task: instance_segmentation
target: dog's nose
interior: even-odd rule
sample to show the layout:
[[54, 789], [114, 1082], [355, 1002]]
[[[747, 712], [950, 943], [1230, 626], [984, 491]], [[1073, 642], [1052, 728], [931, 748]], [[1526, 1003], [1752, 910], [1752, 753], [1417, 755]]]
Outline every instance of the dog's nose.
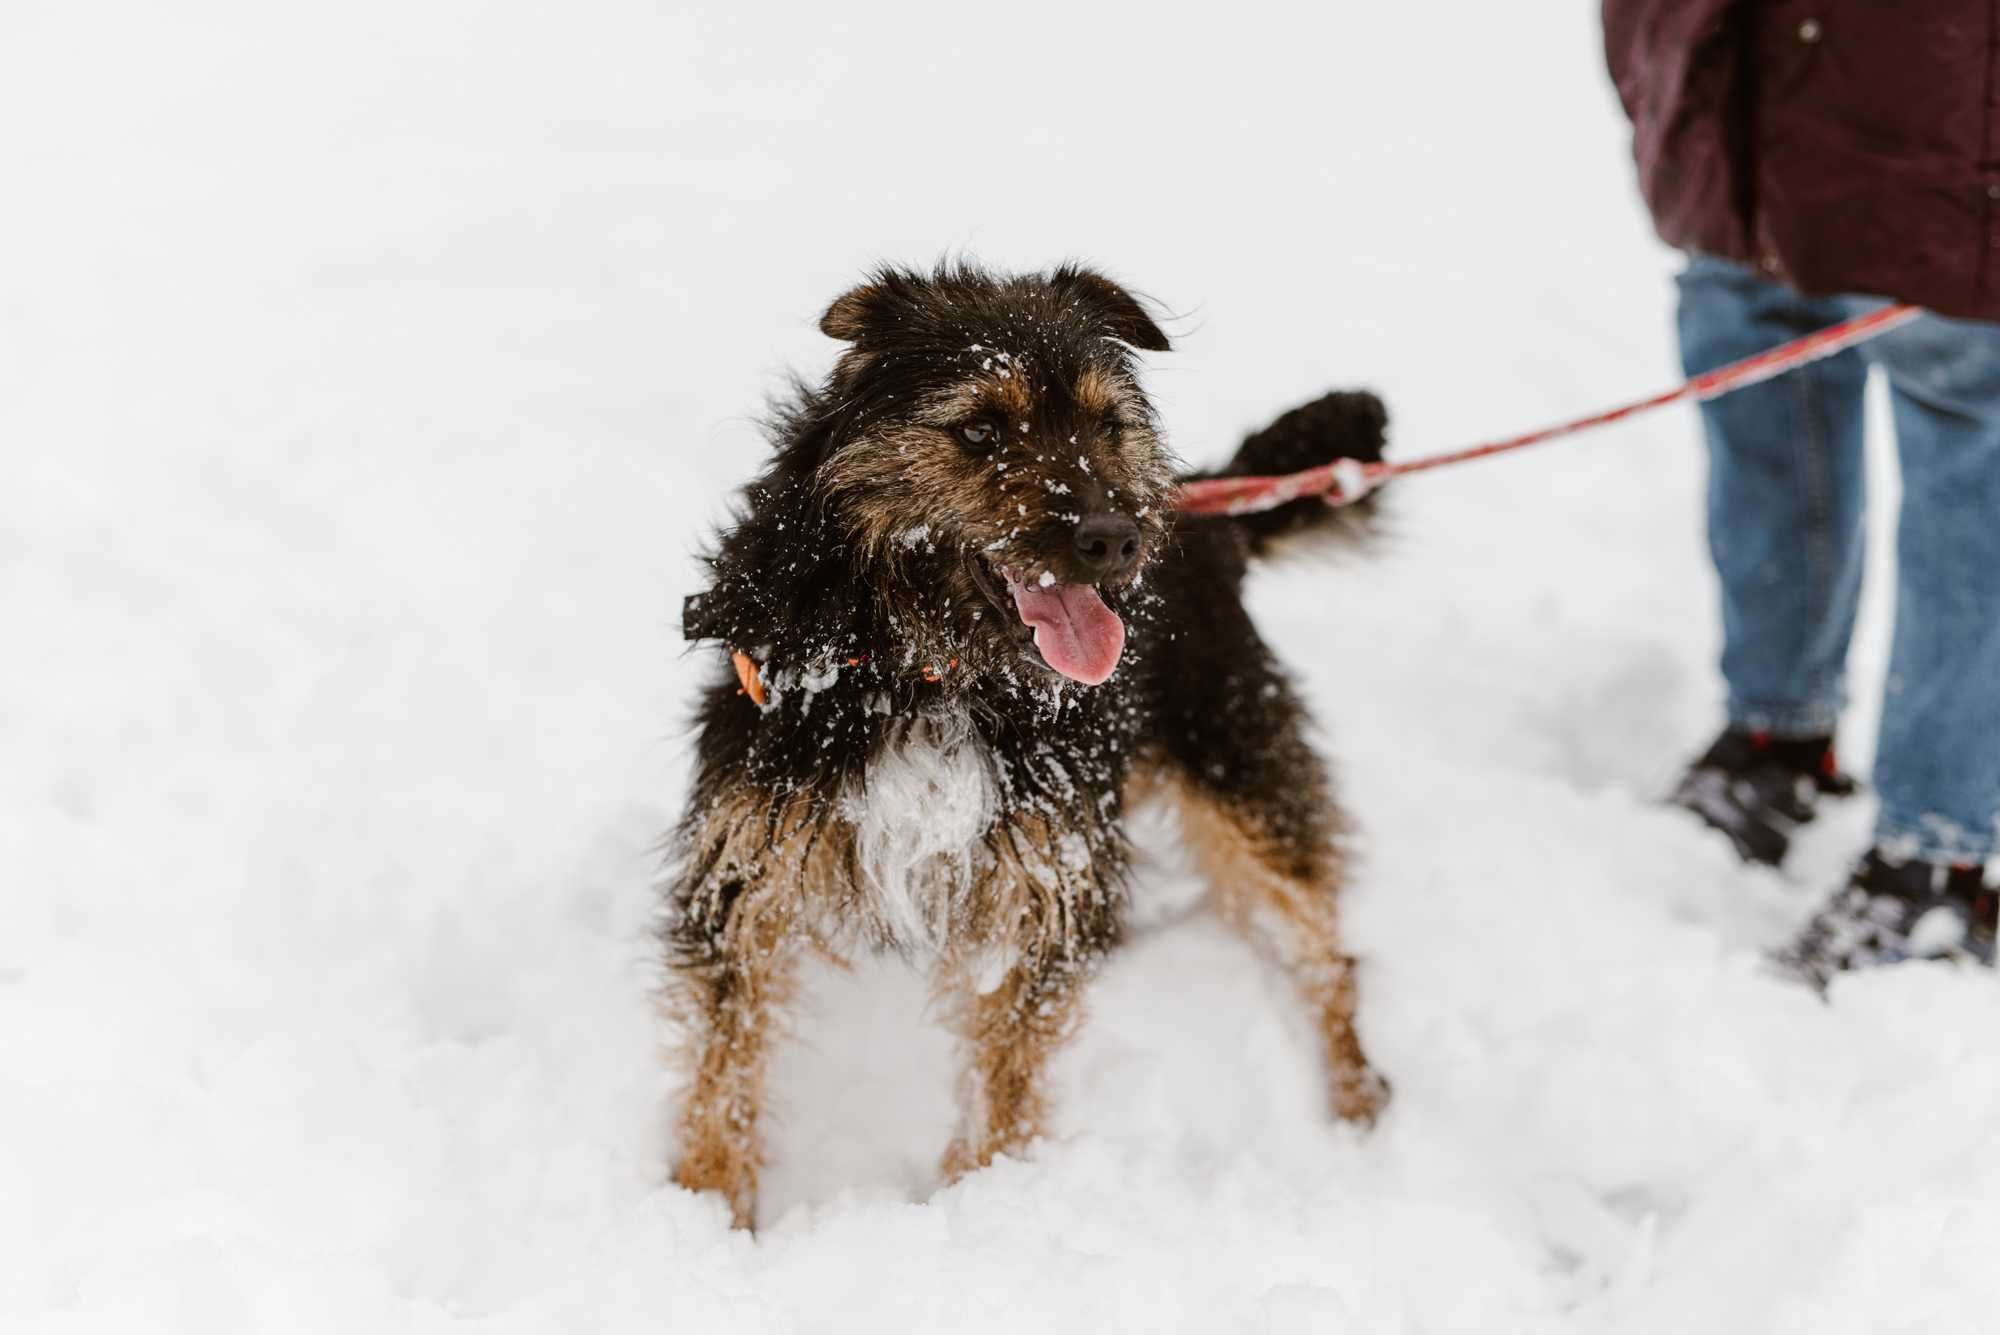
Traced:
[[1079, 523], [1075, 531], [1075, 545], [1080, 564], [1092, 579], [1100, 580], [1123, 574], [1138, 556], [1140, 534], [1137, 523], [1129, 517], [1115, 514], [1100, 514], [1088, 517]]

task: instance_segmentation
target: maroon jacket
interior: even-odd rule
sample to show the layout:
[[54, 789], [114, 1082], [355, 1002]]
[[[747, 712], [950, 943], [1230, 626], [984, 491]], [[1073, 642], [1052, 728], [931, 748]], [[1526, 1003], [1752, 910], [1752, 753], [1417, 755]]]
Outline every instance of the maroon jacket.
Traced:
[[1602, 0], [1606, 50], [1612, 77], [1633, 126], [1640, 185], [1664, 241], [1749, 263], [1807, 293], [1875, 293], [1915, 302], [1952, 316], [2000, 319], [2000, 58], [2000, 0]]

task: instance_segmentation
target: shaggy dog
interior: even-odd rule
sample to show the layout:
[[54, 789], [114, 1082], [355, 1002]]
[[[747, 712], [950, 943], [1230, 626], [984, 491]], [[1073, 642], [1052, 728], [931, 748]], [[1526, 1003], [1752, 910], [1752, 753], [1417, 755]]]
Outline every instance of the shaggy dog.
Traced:
[[[1364, 537], [1369, 506], [1331, 507], [1312, 497], [1251, 517], [1191, 518], [1174, 513], [1175, 468], [1135, 373], [1133, 350], [1166, 351], [1169, 342], [1138, 300], [1104, 276], [1079, 267], [1008, 277], [959, 264], [927, 274], [887, 268], [831, 304], [819, 327], [848, 346], [823, 385], [797, 384], [770, 427], [775, 453], [711, 558], [713, 587], [686, 603], [688, 638], [717, 642], [718, 673], [698, 706], [698, 773], [674, 845], [665, 934], [668, 1010], [688, 1038], [689, 1085], [678, 1123], [677, 1183], [723, 1194], [740, 1226], [754, 1219], [764, 1078], [802, 953], [889, 949], [925, 966], [963, 1044], [962, 1121], [943, 1168], [951, 1177], [1025, 1148], [1046, 1124], [1048, 1058], [1078, 1024], [1083, 983], [1120, 936], [1130, 854], [1122, 817], [1143, 796], [1169, 800], [1220, 911], [1291, 977], [1316, 1029], [1334, 1113], [1367, 1124], [1387, 1099], [1355, 1036], [1355, 974], [1336, 925], [1344, 824], [1297, 693], [1249, 619], [1238, 592], [1250, 560], [1303, 537]], [[1372, 394], [1335, 393], [1292, 411], [1244, 442], [1226, 474], [1283, 473], [1339, 457], [1380, 459], [1386, 414]]]

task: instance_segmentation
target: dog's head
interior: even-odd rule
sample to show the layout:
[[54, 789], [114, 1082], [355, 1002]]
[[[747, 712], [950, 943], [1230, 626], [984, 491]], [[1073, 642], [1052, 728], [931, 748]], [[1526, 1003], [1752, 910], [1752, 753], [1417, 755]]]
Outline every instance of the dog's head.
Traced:
[[849, 344], [828, 385], [817, 475], [821, 495], [850, 542], [880, 581], [911, 641], [992, 665], [1027, 660], [1075, 681], [1095, 685], [1111, 675], [1125, 644], [1121, 608], [1164, 536], [1173, 475], [1151, 405], [1136, 381], [1132, 350], [1166, 351], [1169, 341], [1138, 300], [1116, 283], [1087, 269], [1065, 266], [1047, 274], [1004, 277], [958, 265], [927, 274], [888, 268], [835, 300], [820, 322], [822, 331]]

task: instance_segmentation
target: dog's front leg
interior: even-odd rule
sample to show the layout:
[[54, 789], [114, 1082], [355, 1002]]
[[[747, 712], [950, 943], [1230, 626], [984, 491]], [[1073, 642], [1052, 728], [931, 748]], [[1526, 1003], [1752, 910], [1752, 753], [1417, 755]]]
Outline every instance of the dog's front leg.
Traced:
[[750, 1228], [754, 1219], [758, 1170], [762, 1162], [760, 1120], [766, 1071], [773, 1042], [782, 1030], [782, 1009], [792, 995], [802, 943], [793, 933], [789, 914], [737, 914], [704, 956], [675, 962], [669, 995], [689, 1033], [692, 1073], [677, 1129], [678, 1160], [671, 1175], [677, 1184], [693, 1191], [717, 1191], [728, 1201], [736, 1227]]
[[979, 992], [967, 971], [951, 968], [940, 984], [955, 991], [956, 1015], [964, 1062], [960, 1079], [961, 1126], [941, 1165], [948, 1180], [989, 1164], [997, 1154], [1017, 1155], [1045, 1129], [1048, 1106], [1047, 1069], [1052, 1054], [1073, 1034], [1081, 1014], [1081, 992], [1094, 954], [1045, 949], [1021, 958], [991, 991]]

